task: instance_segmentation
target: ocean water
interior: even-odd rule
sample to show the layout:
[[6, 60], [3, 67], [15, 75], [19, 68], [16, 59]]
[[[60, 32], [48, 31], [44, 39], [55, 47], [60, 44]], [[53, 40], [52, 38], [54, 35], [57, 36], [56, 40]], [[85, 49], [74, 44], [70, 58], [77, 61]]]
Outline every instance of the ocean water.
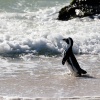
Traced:
[[[10, 97], [8, 96], [30, 97], [50, 97], [48, 96], [57, 97], [65, 97], [70, 96], [69, 94], [65, 93], [62, 87], [57, 92], [57, 87], [53, 87], [56, 78], [50, 80], [53, 82], [52, 87], [51, 85], [50, 89], [48, 84], [46, 88], [39, 85], [41, 84], [35, 83], [40, 81], [44, 87], [47, 84], [42, 83], [43, 82], [42, 78], [47, 80], [54, 77], [51, 75], [63, 75], [68, 71], [66, 66], [62, 66], [61, 63], [62, 58], [62, 54], [64, 50], [67, 46], [62, 40], [63, 38], [72, 37], [74, 41], [73, 51], [76, 55], [76, 56], [79, 61], [80, 65], [91, 73], [96, 76], [95, 74], [97, 72], [99, 76], [100, 60], [100, 15], [96, 15], [92, 18], [88, 17], [82, 18], [77, 18], [67, 21], [61, 21], [57, 20], [58, 13], [61, 8], [67, 5], [72, 1], [70, 0], [0, 0], [0, 55], [0, 77], [1, 82], [0, 95]], [[34, 85], [35, 84], [37, 84], [37, 86], [33, 86], [28, 83], [27, 85], [27, 82], [28, 79], [32, 81]], [[51, 91], [46, 94], [42, 91]], [[97, 95], [93, 95], [98, 97], [100, 93], [98, 91]], [[93, 64], [94, 68], [90, 68]], [[26, 86], [22, 84], [26, 82]], [[54, 95], [50, 92], [54, 92], [55, 95]], [[20, 89], [21, 87], [22, 91], [16, 89]], [[38, 92], [40, 88], [40, 92], [38, 94], [37, 90]], [[94, 69], [98, 69], [96, 70], [94, 72]], [[65, 77], [62, 79], [66, 79]], [[24, 77], [25, 75], [26, 79]], [[77, 88], [76, 91], [78, 91]], [[80, 93], [79, 96], [81, 95]]]

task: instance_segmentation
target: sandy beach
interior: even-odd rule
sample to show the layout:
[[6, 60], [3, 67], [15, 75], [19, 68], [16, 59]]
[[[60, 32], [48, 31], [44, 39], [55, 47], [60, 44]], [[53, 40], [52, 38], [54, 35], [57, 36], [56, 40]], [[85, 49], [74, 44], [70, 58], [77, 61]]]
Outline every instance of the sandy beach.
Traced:
[[[62, 100], [73, 99], [78, 100], [99, 100], [100, 98], [100, 60], [99, 55], [83, 55], [81, 56], [77, 56], [77, 58], [80, 64], [88, 73], [88, 74], [81, 77], [75, 77], [70, 75], [69, 70], [68, 71], [66, 64], [64, 67], [61, 63], [61, 57], [51, 58], [49, 57], [46, 58], [40, 57], [36, 59], [35, 60], [36, 63], [38, 63], [38, 65], [32, 67], [32, 60], [31, 62], [27, 63], [22, 61], [22, 62], [17, 61], [12, 63], [13, 62], [9, 62], [9, 64], [11, 63], [10, 67], [11, 69], [14, 67], [14, 63], [15, 64], [17, 68], [15, 71], [8, 69], [11, 71], [6, 71], [2, 77], [0, 77], [0, 93], [1, 97], [0, 100], [32, 100], [53, 100], [59, 98]], [[29, 63], [30, 63], [31, 67], [29, 69]], [[5, 69], [3, 66], [2, 72], [4, 68]], [[16, 64], [19, 63], [18, 65]]]

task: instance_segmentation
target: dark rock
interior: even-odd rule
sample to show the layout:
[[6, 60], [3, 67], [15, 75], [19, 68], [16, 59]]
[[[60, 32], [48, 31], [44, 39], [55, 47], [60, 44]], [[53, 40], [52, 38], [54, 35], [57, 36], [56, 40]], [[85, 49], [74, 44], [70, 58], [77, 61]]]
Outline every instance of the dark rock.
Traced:
[[70, 5], [63, 7], [59, 12], [58, 19], [61, 20], [67, 20], [77, 17], [83, 17], [92, 15], [96, 14], [100, 14], [100, 0], [73, 0], [70, 4]]

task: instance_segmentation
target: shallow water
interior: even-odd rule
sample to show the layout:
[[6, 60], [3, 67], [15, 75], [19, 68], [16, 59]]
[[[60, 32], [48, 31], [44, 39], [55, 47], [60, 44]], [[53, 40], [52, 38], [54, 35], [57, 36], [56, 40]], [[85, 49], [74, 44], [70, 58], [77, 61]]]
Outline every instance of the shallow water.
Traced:
[[71, 75], [70, 76], [69, 70], [68, 70], [66, 65], [63, 66], [61, 63], [61, 57], [36, 57], [31, 60], [24, 62], [26, 61], [9, 61], [9, 64], [6, 65], [6, 62], [2, 63], [1, 68], [0, 83], [0, 93], [1, 97], [6, 96], [8, 96], [4, 98], [7, 98], [12, 97], [13, 99], [15, 98], [22, 97], [24, 100], [24, 97], [31, 98], [35, 98], [33, 99], [39, 98], [43, 99], [44, 98], [67, 98], [76, 98], [76, 100], [79, 99], [90, 98], [90, 100], [94, 99], [92, 98], [97, 98], [97, 100], [100, 96], [100, 90], [99, 86], [100, 78], [100, 57], [97, 55], [83, 55], [79, 56], [76, 56], [78, 61], [79, 61], [80, 66], [88, 72], [87, 75], [85, 75], [81, 77], [75, 77]]

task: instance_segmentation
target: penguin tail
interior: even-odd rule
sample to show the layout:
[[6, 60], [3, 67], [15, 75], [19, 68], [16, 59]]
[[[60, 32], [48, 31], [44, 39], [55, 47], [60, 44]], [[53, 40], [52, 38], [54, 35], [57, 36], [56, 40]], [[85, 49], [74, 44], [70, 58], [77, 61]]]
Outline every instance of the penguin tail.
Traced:
[[88, 73], [84, 70], [82, 69], [81, 69], [81, 73], [84, 74]]

